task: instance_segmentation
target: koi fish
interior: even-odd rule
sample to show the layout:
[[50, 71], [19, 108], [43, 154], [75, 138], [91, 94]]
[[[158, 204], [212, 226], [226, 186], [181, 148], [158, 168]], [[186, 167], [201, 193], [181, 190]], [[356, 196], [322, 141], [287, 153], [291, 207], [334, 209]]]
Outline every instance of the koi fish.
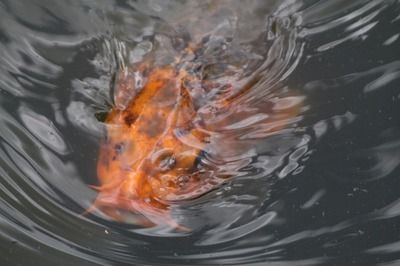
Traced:
[[[136, 218], [136, 223], [146, 226], [154, 224], [165, 224], [174, 228], [187, 229], [175, 222], [170, 213], [171, 204], [200, 196], [219, 186], [226, 179], [214, 178], [214, 182], [209, 182], [213, 177], [197, 168], [197, 160], [210, 143], [210, 131], [233, 122], [234, 118], [228, 118], [225, 122], [206, 125], [208, 121], [201, 121], [197, 112], [192, 95], [186, 83], [199, 81], [182, 68], [178, 68], [174, 65], [152, 68], [144, 64], [135, 68], [131, 67], [120, 72], [116, 79], [117, 93], [115, 99], [115, 106], [108, 114], [105, 120], [107, 128], [107, 135], [100, 148], [97, 169], [100, 184], [98, 188], [99, 192], [93, 206], [107, 216], [117, 221], [126, 222], [133, 213]], [[217, 99], [216, 104], [227, 110], [235, 107], [231, 106], [234, 96]], [[297, 106], [287, 110], [283, 117], [292, 117], [298, 114], [299, 108]], [[143, 76], [143, 86], [138, 86], [138, 75]], [[239, 94], [249, 89], [252, 84], [248, 84]]]

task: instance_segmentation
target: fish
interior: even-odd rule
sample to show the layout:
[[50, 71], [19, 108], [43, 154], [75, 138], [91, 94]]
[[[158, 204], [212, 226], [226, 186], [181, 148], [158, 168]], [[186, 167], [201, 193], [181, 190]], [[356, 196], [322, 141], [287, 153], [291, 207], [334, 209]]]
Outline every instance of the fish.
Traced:
[[[186, 231], [190, 229], [178, 223], [171, 215], [171, 206], [200, 196], [222, 185], [229, 177], [220, 178], [213, 175], [212, 171], [199, 167], [198, 160], [210, 147], [218, 145], [212, 138], [212, 133], [236, 121], [233, 116], [220, 120], [218, 114], [227, 113], [235, 107], [234, 102], [258, 81], [254, 78], [235, 91], [233, 85], [228, 82], [224, 85], [225, 92], [211, 100], [212, 104], [209, 103], [199, 107], [189, 84], [196, 83], [211, 87], [216, 85], [188, 72], [178, 59], [175, 64], [155, 67], [147, 63], [136, 65], [119, 71], [116, 78], [115, 103], [107, 115], [105, 121], [107, 134], [100, 147], [97, 168], [99, 186], [95, 187], [99, 193], [91, 208], [98, 210], [107, 217], [119, 222], [131, 222], [146, 227], [157, 225], [165, 225], [178, 230]], [[299, 106], [294, 106], [280, 115], [278, 119], [294, 117], [299, 113]], [[213, 108], [217, 110], [203, 112]], [[239, 115], [236, 120], [244, 118]], [[276, 130], [285, 126], [281, 125]]]
[[[105, 121], [107, 127], [107, 137], [100, 147], [97, 169], [98, 177], [101, 185], [98, 187], [99, 193], [94, 205], [109, 217], [119, 221], [123, 220], [123, 211], [142, 215], [148, 220], [158, 225], [161, 221], [175, 227], [181, 227], [169, 217], [169, 202], [175, 200], [180, 195], [191, 194], [198, 178], [194, 170], [195, 162], [201, 152], [206, 135], [196, 128], [192, 122], [195, 115], [195, 111], [190, 93], [184, 86], [184, 82], [191, 78], [186, 71], [169, 66], [152, 69], [148, 72], [145, 85], [124, 109], [114, 107], [108, 114]], [[137, 69], [119, 75], [117, 79], [117, 89], [120, 93], [116, 98], [116, 102], [123, 106], [126, 100], [118, 97], [126, 95], [126, 90], [132, 89]], [[179, 139], [184, 135], [191, 138], [198, 144], [193, 146], [184, 143]]]

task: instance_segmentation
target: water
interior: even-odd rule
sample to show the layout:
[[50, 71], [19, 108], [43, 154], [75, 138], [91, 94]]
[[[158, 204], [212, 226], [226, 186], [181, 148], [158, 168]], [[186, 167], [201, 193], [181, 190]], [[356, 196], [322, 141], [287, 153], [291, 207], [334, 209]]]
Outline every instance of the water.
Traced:
[[[279, 1], [85, 1], [2, 1], [0, 8], [0, 265], [395, 265], [400, 264], [399, 232], [400, 206], [400, 108], [400, 1], [383, 0]], [[114, 104], [113, 76], [119, 68], [142, 62], [147, 55], [153, 55], [155, 67], [167, 63], [180, 54], [179, 48], [186, 39], [199, 44], [204, 37], [208, 38], [199, 59], [204, 68], [201, 73], [221, 83], [229, 82], [239, 88], [255, 73], [259, 77], [229, 110], [233, 123], [213, 128], [214, 143], [203, 153], [202, 163], [229, 178], [216, 189], [202, 196], [171, 207], [174, 218], [192, 230], [184, 232], [160, 225], [149, 227], [114, 221], [97, 213], [82, 215], [92, 204], [98, 192], [89, 186], [98, 184], [96, 168], [100, 144], [108, 130], [102, 119]], [[273, 116], [274, 112], [266, 119], [265, 106], [273, 104], [283, 112], [292, 106], [301, 106], [288, 117]], [[199, 104], [206, 105], [213, 100], [207, 96]]]

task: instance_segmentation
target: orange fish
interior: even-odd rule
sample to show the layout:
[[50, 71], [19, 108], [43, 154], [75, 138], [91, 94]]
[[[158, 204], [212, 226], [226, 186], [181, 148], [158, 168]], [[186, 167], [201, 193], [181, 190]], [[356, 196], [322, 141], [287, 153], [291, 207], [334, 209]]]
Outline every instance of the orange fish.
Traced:
[[[147, 74], [146, 83], [124, 110], [116, 108], [112, 109], [105, 121], [107, 125], [107, 138], [101, 147], [98, 162], [98, 177], [101, 184], [95, 206], [107, 215], [117, 220], [124, 220], [124, 213], [134, 213], [143, 215], [145, 219], [141, 223], [149, 222], [158, 224], [167, 223], [174, 227], [178, 226], [169, 216], [169, 202], [189, 193], [194, 190], [198, 177], [194, 170], [195, 162], [201, 151], [205, 134], [198, 130], [192, 123], [195, 113], [191, 97], [184, 85], [184, 81], [190, 78], [185, 71], [166, 66], [152, 70]], [[133, 89], [135, 71], [131, 69], [127, 72], [121, 72], [117, 78], [117, 90], [120, 95], [129, 90]], [[186, 144], [181, 141], [181, 137], [189, 136], [196, 142], [195, 146]], [[122, 103], [126, 99], [119, 99], [117, 94], [116, 103]]]
[[[133, 215], [140, 225], [166, 224], [174, 228], [185, 228], [175, 222], [170, 213], [171, 203], [199, 196], [213, 189], [221, 183], [221, 179], [212, 185], [204, 179], [212, 178], [197, 168], [196, 161], [209, 143], [210, 134], [206, 132], [216, 130], [216, 126], [225, 126], [233, 122], [234, 118], [230, 118], [223, 122], [208, 126], [207, 130], [199, 126], [197, 112], [189, 89], [186, 85], [190, 82], [199, 81], [183, 69], [179, 69], [176, 65], [167, 66], [150, 69], [148, 65], [143, 64], [135, 68], [131, 67], [120, 72], [116, 79], [117, 93], [115, 101], [116, 105], [108, 114], [105, 121], [107, 128], [107, 136], [100, 149], [97, 171], [100, 184], [98, 188], [99, 194], [93, 206], [112, 219], [125, 222]], [[256, 82], [253, 80], [243, 88], [233, 97], [221, 98], [215, 102], [223, 109], [235, 108], [230, 105], [235, 97], [249, 89]], [[300, 107], [296, 106], [287, 110], [279, 119], [293, 117], [298, 114]], [[138, 86], [138, 76], [143, 75], [143, 81], [142, 87]], [[208, 121], [202, 121], [204, 126]]]

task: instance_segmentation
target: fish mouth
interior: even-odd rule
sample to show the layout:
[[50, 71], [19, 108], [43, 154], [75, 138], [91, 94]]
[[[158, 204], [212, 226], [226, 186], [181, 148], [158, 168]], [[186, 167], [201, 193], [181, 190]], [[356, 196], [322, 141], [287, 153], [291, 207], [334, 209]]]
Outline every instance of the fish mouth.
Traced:
[[189, 229], [175, 221], [171, 215], [171, 209], [169, 205], [165, 205], [160, 202], [156, 202], [155, 200], [137, 199], [127, 198], [127, 197], [111, 195], [100, 193], [94, 203], [86, 213], [92, 213], [96, 212], [108, 219], [119, 223], [135, 225], [142, 227], [148, 227], [163, 226], [167, 225], [172, 228], [182, 231], [189, 231]]

